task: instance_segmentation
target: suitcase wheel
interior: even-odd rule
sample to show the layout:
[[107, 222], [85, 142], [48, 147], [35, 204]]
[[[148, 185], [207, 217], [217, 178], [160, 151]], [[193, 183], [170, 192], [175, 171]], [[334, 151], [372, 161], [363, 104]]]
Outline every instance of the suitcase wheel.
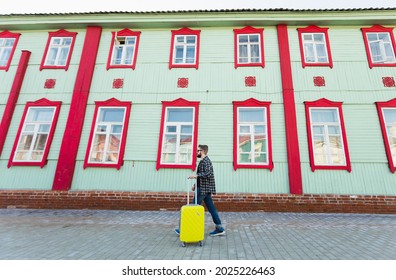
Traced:
[[181, 246], [184, 247], [186, 247], [186, 243], [184, 242], [182, 242]]
[[199, 241], [199, 244], [202, 248], [203, 244], [203, 241]]

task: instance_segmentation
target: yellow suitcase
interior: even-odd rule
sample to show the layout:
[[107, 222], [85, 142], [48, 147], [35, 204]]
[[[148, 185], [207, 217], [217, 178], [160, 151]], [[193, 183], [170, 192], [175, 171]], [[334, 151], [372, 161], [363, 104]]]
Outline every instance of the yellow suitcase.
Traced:
[[[204, 236], [205, 214], [203, 205], [193, 204], [189, 204], [189, 192], [187, 193], [188, 199], [187, 205], [181, 206], [180, 230], [180, 239], [183, 247], [188, 243], [199, 243], [200, 246], [203, 246]], [[197, 197], [195, 191], [195, 198]]]

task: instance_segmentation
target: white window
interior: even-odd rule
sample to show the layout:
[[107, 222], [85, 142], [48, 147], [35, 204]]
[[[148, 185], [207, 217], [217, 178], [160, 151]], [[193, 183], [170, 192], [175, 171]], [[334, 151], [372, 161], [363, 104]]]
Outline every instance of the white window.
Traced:
[[343, 136], [339, 116], [339, 112], [337, 108], [310, 108], [310, 114], [312, 137], [314, 161], [314, 165], [338, 165], [342, 166], [346, 165], [346, 160], [343, 141]]
[[178, 107], [167, 107], [165, 116], [163, 140], [162, 139], [161, 162], [163, 164], [192, 164], [192, 147], [194, 132], [194, 108]]
[[15, 154], [13, 160], [15, 162], [41, 162], [45, 153], [47, 144], [54, 118], [56, 107], [29, 107], [21, 132]]
[[125, 119], [126, 109], [125, 107], [99, 107], [92, 140], [88, 163], [103, 164], [117, 164], [119, 157], [122, 137]]
[[45, 62], [46, 67], [47, 66], [66, 66], [68, 59], [73, 38], [71, 37], [52, 37], [50, 43], [48, 50], [47, 55]]
[[133, 63], [134, 59], [137, 37], [135, 36], [124, 36], [122, 37], [118, 36], [115, 40], [113, 50], [112, 60], [111, 64], [114, 65], [130, 65]]
[[176, 35], [175, 37], [174, 46], [173, 63], [176, 64], [195, 64], [196, 62], [197, 39], [197, 35]]
[[388, 142], [389, 143], [392, 160], [395, 165], [396, 161], [396, 109], [394, 108], [383, 108], [382, 110], [384, 118], [386, 131], [387, 132]]
[[370, 52], [371, 58], [373, 63], [395, 63], [396, 61], [395, 56], [395, 52], [393, 48], [391, 40], [388, 32], [375, 33], [369, 32], [371, 33], [367, 33], [367, 38], [369, 45]]
[[14, 44], [16, 40], [15, 38], [0, 38], [0, 66], [5, 66], [7, 65], [14, 46]]
[[242, 35], [238, 35], [238, 62], [239, 64], [250, 63], [259, 63], [261, 62], [261, 58], [260, 45], [261, 45], [260, 38], [260, 34], [240, 34]]
[[238, 158], [238, 164], [268, 164], [268, 135], [266, 114], [266, 108], [260, 108], [256, 107], [254, 108], [242, 107], [238, 109]]
[[302, 33], [303, 43], [304, 54], [304, 58], [306, 63], [328, 63], [329, 61], [328, 57], [327, 50], [325, 35], [324, 33]]

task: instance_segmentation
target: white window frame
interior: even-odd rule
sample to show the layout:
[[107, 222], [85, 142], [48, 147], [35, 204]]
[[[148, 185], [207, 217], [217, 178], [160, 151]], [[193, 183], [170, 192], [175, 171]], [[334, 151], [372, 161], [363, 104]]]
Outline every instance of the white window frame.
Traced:
[[[4, 67], [8, 65], [9, 59], [12, 53], [14, 47], [15, 41], [16, 43], [16, 38], [0, 38], [0, 67]], [[6, 44], [10, 42], [12, 42], [11, 46]]]
[[[17, 163], [20, 162], [42, 162], [46, 152], [49, 138], [51, 134], [53, 124], [56, 113], [57, 107], [53, 106], [32, 106], [28, 108], [28, 109], [16, 147], [13, 159], [13, 162]], [[44, 110], [53, 109], [52, 114], [51, 120], [47, 121], [37, 121], [33, 120], [28, 122], [29, 115], [35, 110]], [[33, 135], [30, 145], [29, 149], [24, 149], [20, 150], [21, 141], [25, 135]], [[35, 146], [38, 139], [39, 135], [47, 135], [44, 146], [42, 150], [34, 149]], [[20, 151], [25, 151], [28, 156], [22, 159], [18, 159], [18, 155]], [[40, 158], [36, 159], [32, 159], [32, 156], [35, 152], [42, 153]], [[39, 131], [41, 126], [48, 125], [47, 132]], [[33, 129], [27, 130], [28, 126], [33, 126]]]
[[[305, 63], [329, 63], [329, 55], [327, 49], [326, 34], [324, 33], [319, 33], [310, 32], [312, 33], [305, 32], [301, 34], [302, 38], [303, 45], [304, 59]], [[308, 45], [309, 44], [313, 44], [314, 61], [309, 61], [307, 60], [307, 56], [306, 45]], [[319, 45], [323, 45], [323, 49], [325, 50], [326, 57], [326, 61], [319, 61], [318, 48]], [[314, 35], [321, 35], [323, 38], [323, 42], [318, 42], [314, 40]], [[304, 37], [308, 35], [311, 36], [311, 40], [306, 40]]]
[[[135, 55], [137, 42], [138, 38], [137, 36], [116, 36], [114, 42], [112, 53], [111, 65], [132, 65], [134, 62]], [[117, 53], [118, 55], [117, 49], [121, 49], [121, 58], [117, 59]], [[134, 40], [134, 42], [130, 44], [127, 44], [128, 40]], [[128, 50], [132, 47], [132, 51], [129, 56]], [[129, 64], [126, 60], [130, 60]], [[119, 60], [119, 63], [116, 62]]]
[[[268, 130], [267, 107], [238, 107], [237, 115], [238, 123], [238, 130], [237, 141], [238, 155], [237, 153], [238, 164], [245, 165], [269, 165], [269, 156], [270, 150], [269, 152], [268, 134]], [[240, 110], [244, 110], [248, 109], [255, 110], [259, 109], [263, 109], [263, 114], [264, 122], [256, 122], [252, 121], [246, 122], [240, 122]], [[265, 151], [267, 152], [261, 152], [261, 147], [259, 155], [266, 154], [266, 162], [255, 162], [256, 157], [255, 136], [258, 135], [263, 135], [265, 142], [266, 146]], [[251, 142], [250, 152], [243, 152], [239, 151], [240, 143], [240, 136], [243, 135], [250, 136], [250, 144]], [[241, 162], [241, 154], [250, 154], [251, 162]], [[255, 126], [264, 126], [265, 128], [264, 133], [255, 133]], [[249, 132], [241, 132], [241, 126], [249, 126]]]
[[[367, 32], [366, 34], [366, 38], [369, 46], [369, 50], [372, 62], [373, 63], [396, 63], [395, 51], [393, 48], [393, 46], [389, 32]], [[379, 48], [381, 53], [381, 58], [383, 59], [378, 60], [374, 60], [374, 58], [372, 50], [372, 44], [375, 43], [379, 44]], [[392, 51], [392, 57], [387, 56], [386, 52], [385, 48], [386, 49], [385, 45], [389, 45]], [[388, 39], [387, 43], [383, 40], [379, 39], [380, 34], [386, 35]], [[369, 35], [376, 35], [377, 39], [377, 40], [370, 41], [369, 39]]]
[[[125, 131], [124, 127], [126, 118], [127, 107], [117, 106], [99, 106], [98, 108], [97, 117], [95, 121], [95, 125], [91, 141], [90, 149], [88, 157], [88, 164], [117, 165], [120, 159], [120, 155], [122, 144], [123, 135]], [[118, 122], [109, 122], [100, 120], [102, 110], [107, 110], [110, 109], [123, 110], [123, 117], [122, 121]], [[104, 146], [103, 151], [94, 151], [95, 145], [95, 140], [97, 135], [104, 135], [105, 137]], [[110, 136], [115, 134], [119, 135], [119, 139], [118, 150], [110, 150]], [[114, 126], [118, 126], [121, 125], [121, 133], [112, 133], [110, 129]], [[91, 156], [95, 153], [99, 153], [97, 154], [103, 153], [101, 160], [91, 160], [95, 157]], [[108, 160], [108, 155], [116, 153], [118, 157], [114, 161]], [[102, 126], [106, 128], [102, 133], [102, 131], [98, 132], [98, 127]]]
[[[195, 65], [197, 60], [197, 53], [198, 35], [188, 34], [186, 35], [174, 35], [173, 57], [173, 62], [171, 62], [175, 65]], [[194, 48], [194, 61], [192, 62], [186, 62], [188, 61], [186, 60], [191, 58], [187, 58], [187, 48], [193, 46]], [[178, 47], [182, 47], [183, 49], [183, 55], [182, 60], [181, 62], [177, 62], [178, 59], [181, 59], [176, 57]], [[188, 43], [187, 41], [187, 37], [194, 37], [196, 42], [192, 43]], [[183, 38], [183, 42], [178, 42], [178, 38]]]
[[[66, 66], [68, 62], [68, 58], [70, 55], [71, 48], [73, 44], [73, 37], [59, 37], [53, 36], [55, 37], [51, 37], [51, 39], [46, 56], [45, 62], [44, 66]], [[49, 61], [52, 60], [50, 56], [52, 49], [56, 53], [52, 63]], [[67, 48], [67, 53], [65, 57], [61, 57], [62, 55], [62, 51]], [[64, 45], [65, 40], [70, 40], [70, 44]], [[63, 64], [60, 63], [61, 60], [65, 60]], [[60, 40], [59, 43], [55, 43], [56, 40]]]
[[[238, 34], [237, 37], [237, 42], [238, 40], [237, 47], [237, 54], [238, 64], [252, 64], [261, 63], [262, 61], [261, 44], [262, 44], [261, 40], [261, 36], [260, 33], [252, 34], [248, 33], [246, 34]], [[256, 44], [259, 52], [259, 61], [252, 61], [251, 46], [252, 46]], [[240, 46], [241, 46], [246, 44], [247, 48], [247, 57], [243, 57], [248, 59], [248, 61], [241, 61]], [[248, 42], [240, 42], [241, 35], [242, 36], [247, 36], [248, 38]], [[258, 38], [258, 42], [251, 42], [250, 36], [257, 36]]]
[[[195, 128], [195, 107], [178, 107], [180, 106], [173, 107], [170, 106], [166, 107], [162, 142], [161, 149], [161, 156], [160, 163], [165, 165], [187, 165], [192, 164], [193, 160], [192, 158], [193, 154], [193, 149], [196, 149], [193, 146], [194, 142]], [[183, 154], [187, 154], [187, 158], [190, 154], [190, 160], [185, 162], [181, 162], [182, 157], [181, 144], [181, 137], [183, 134], [181, 131], [182, 126], [191, 126], [192, 130], [190, 134], [191, 138], [191, 144], [190, 151], [186, 150]], [[172, 122], [168, 121], [169, 114], [169, 110], [173, 109], [177, 110], [182, 109], [191, 109], [192, 118], [192, 122], [182, 122], [180, 121], [176, 122]], [[166, 151], [165, 146], [167, 144], [166, 137], [168, 135], [176, 135], [176, 145], [174, 153], [168, 152], [163, 152]], [[175, 154], [175, 161], [173, 162], [163, 161], [164, 154]], [[167, 126], [176, 126], [176, 132], [167, 132]]]
[[[313, 151], [312, 152], [314, 159], [314, 164], [321, 166], [347, 166], [347, 159], [345, 151], [345, 147], [343, 139], [343, 134], [341, 122], [339, 109], [336, 107], [309, 107], [310, 121], [311, 131], [312, 147]], [[338, 120], [337, 122], [314, 122], [312, 118], [312, 110], [332, 110], [336, 111], [337, 116]], [[331, 154], [330, 137], [332, 135], [336, 135], [340, 139], [342, 155], [344, 162], [342, 164], [333, 162]], [[324, 140], [324, 144], [326, 148], [326, 163], [318, 162], [315, 153], [315, 135], [323, 135]], [[339, 130], [339, 134], [329, 134], [329, 126], [337, 126]], [[322, 126], [323, 128], [324, 134], [314, 134], [314, 126]]]

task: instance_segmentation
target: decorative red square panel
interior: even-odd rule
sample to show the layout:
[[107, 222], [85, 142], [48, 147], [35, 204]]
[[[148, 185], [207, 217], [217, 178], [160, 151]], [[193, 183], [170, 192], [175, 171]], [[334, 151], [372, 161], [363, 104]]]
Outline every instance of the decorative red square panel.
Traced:
[[44, 88], [48, 89], [52, 89], [54, 88], [56, 83], [56, 79], [46, 79], [45, 83]]
[[313, 80], [314, 82], [314, 86], [316, 86], [320, 87], [325, 86], [325, 80], [323, 76], [314, 76]]
[[394, 77], [383, 77], [382, 80], [385, 88], [386, 87], [394, 87], [396, 86], [395, 83]]
[[116, 89], [123, 88], [124, 80], [124, 79], [117, 78], [119, 79], [114, 79], [113, 82], [113, 88]]
[[254, 76], [249, 76], [245, 77], [245, 86], [248, 87], [255, 87], [256, 85], [256, 77]]
[[178, 88], [188, 88], [189, 83], [189, 79], [187, 78], [179, 78], [178, 81], [178, 85], [177, 83]]

